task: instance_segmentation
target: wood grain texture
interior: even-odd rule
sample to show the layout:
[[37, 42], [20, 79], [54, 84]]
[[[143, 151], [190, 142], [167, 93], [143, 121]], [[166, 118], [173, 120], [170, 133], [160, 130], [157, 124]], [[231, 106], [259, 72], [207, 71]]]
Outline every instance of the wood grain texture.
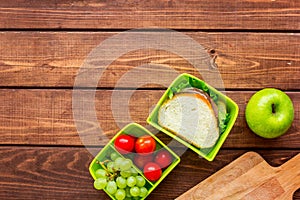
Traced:
[[[211, 56], [217, 56], [215, 60], [223, 80], [225, 88], [246, 89], [258, 89], [266, 87], [274, 87], [286, 90], [300, 90], [300, 84], [300, 34], [280, 33], [212, 33], [190, 32], [185, 34], [209, 50], [213, 50]], [[93, 32], [89, 33], [75, 32], [0, 32], [0, 86], [20, 87], [73, 87], [75, 79], [79, 69], [83, 64], [88, 54], [98, 45], [105, 40], [118, 33], [104, 32]], [[150, 84], [145, 84], [145, 79], [150, 74], [160, 74], [171, 79], [161, 83], [169, 83], [173, 78], [172, 73], [181, 73], [185, 72], [199, 76], [199, 69], [193, 66], [181, 57], [170, 52], [148, 49], [126, 53], [122, 55], [107, 67], [95, 65], [99, 71], [99, 87], [115, 87], [121, 78], [135, 71], [137, 75], [130, 75], [141, 87], [156, 88], [163, 86], [149, 80]], [[132, 79], [122, 79], [120, 87], [133, 87]], [[115, 49], [121, 48], [123, 44], [112, 44], [111, 52], [112, 56]], [[157, 66], [146, 70], [140, 67], [146, 64], [151, 64]], [[179, 44], [179, 48], [185, 48], [185, 44]], [[88, 81], [81, 86], [89, 86]], [[104, 71], [100, 78], [100, 71]], [[207, 70], [206, 66], [200, 69]], [[207, 81], [207, 77], [202, 77]]]
[[[0, 144], [25, 144], [48, 145], [77, 145], [81, 146], [83, 141], [83, 145], [105, 145], [120, 128], [133, 121], [146, 126], [146, 119], [154, 105], [155, 105], [165, 90], [97, 90], [95, 98], [96, 113], [102, 132], [92, 134], [88, 134], [90, 129], [96, 129], [97, 124], [87, 120], [92, 111], [86, 109], [83, 113], [83, 119], [73, 118], [72, 107], [72, 90], [51, 90], [29, 89], [20, 89], [12, 90], [3, 88], [0, 92], [0, 108], [1, 112], [0, 117]], [[276, 139], [268, 140], [258, 137], [250, 131], [246, 124], [244, 114], [245, 106], [254, 92], [235, 91], [229, 91], [225, 93], [236, 102], [240, 108], [240, 112], [236, 122], [223, 147], [226, 148], [299, 148], [300, 136], [300, 92], [287, 92], [294, 104], [295, 110], [295, 118], [291, 128], [285, 135]], [[85, 127], [78, 135], [75, 125], [76, 120]], [[160, 134], [166, 143], [170, 138], [164, 134]], [[112, 101], [112, 94], [118, 97], [116, 101]], [[82, 95], [86, 95], [85, 90], [82, 90]], [[128, 112], [123, 108], [128, 108]], [[154, 128], [150, 129], [155, 132]]]
[[[93, 181], [88, 171], [88, 167], [93, 158], [89, 152], [84, 148], [67, 148], [33, 147], [12, 147], [0, 147], [0, 160], [2, 164], [0, 174], [0, 198], [10, 200], [24, 199], [28, 200], [35, 199], [46, 199], [50, 200], [55, 199], [110, 199], [104, 192], [94, 190], [92, 185]], [[199, 158], [196, 154], [191, 151], [186, 151], [182, 156], [182, 161], [164, 180], [150, 195], [148, 199], [174, 199], [179, 195], [214, 173], [244, 153], [244, 150], [224, 150], [219, 153], [214, 162], [210, 162]], [[297, 153], [294, 151], [258, 151], [271, 165], [276, 166], [280, 165]], [[298, 190], [294, 195], [294, 200], [300, 200], [300, 195]]]
[[255, 152], [247, 152], [208, 178], [198, 184], [175, 200], [202, 199], [241, 199], [250, 200], [255, 199], [260, 200], [288, 200], [288, 199], [292, 200], [294, 192], [300, 187], [300, 178], [299, 180], [300, 172], [300, 154], [298, 154], [288, 161], [279, 167], [271, 167], [260, 155]]
[[2, 0], [0, 3], [0, 28], [46, 28], [59, 29], [63, 28], [82, 29], [127, 29], [141, 27], [157, 27], [181, 29], [247, 29], [280, 30], [300, 30], [299, 17], [300, 3], [296, 0], [287, 1], [283, 0], [266, 1], [266, 0], [212, 1], [205, 0], [205, 1], [172, 0], [168, 1], [144, 1], [135, 0], [125, 1], [89, 0], [75, 1], [71, 0], [63, 1], [49, 1], [45, 0], [37, 1], [6, 1]]
[[[79, 90], [82, 96], [91, 91], [90, 79], [99, 78], [95, 95], [96, 122], [90, 122], [89, 117], [94, 113], [86, 108], [79, 114], [84, 118], [73, 117], [72, 91], [78, 71], [91, 51], [101, 43], [123, 31], [136, 28], [166, 28], [178, 30], [203, 45], [220, 71], [228, 96], [239, 104], [240, 112], [238, 118], [229, 136], [213, 162], [206, 161], [190, 150], [186, 150], [178, 143], [169, 143], [172, 139], [161, 132], [156, 134], [165, 144], [172, 144], [171, 148], [181, 157], [181, 162], [151, 194], [148, 199], [173, 199], [222, 168], [247, 151], [253, 150], [261, 154], [266, 161], [273, 166], [280, 166], [299, 152], [300, 142], [300, 15], [300, 0], [240, 0], [236, 1], [180, 0], [120, 0], [116, 1], [102, 0], [80, 0], [48, 1], [0, 0], [0, 177], [0, 199], [10, 200], [61, 199], [110, 199], [105, 193], [92, 188], [93, 181], [88, 171], [88, 167], [94, 156], [114, 135], [122, 126], [132, 121], [145, 125], [148, 114], [163, 93], [165, 88], [174, 77], [174, 72], [179, 73], [186, 72], [211, 82], [216, 79], [205, 76], [201, 77], [198, 70], [180, 55], [166, 51], [152, 48], [132, 51], [121, 55], [106, 68], [97, 62], [91, 62], [91, 67], [97, 67], [97, 72], [106, 69], [101, 76], [97, 73], [92, 74], [80, 85], [86, 88]], [[276, 139], [268, 140], [257, 137], [249, 129], [245, 121], [244, 111], [251, 94], [264, 87], [274, 87], [286, 91], [293, 101], [295, 108], [295, 121], [286, 135]], [[118, 49], [127, 45], [122, 41], [111, 43], [109, 58]], [[170, 41], [177, 44], [179, 48], [186, 48], [186, 43], [178, 43], [178, 38], [170, 36]], [[293, 196], [293, 200], [300, 200], [300, 189]], [[79, 105], [89, 103], [91, 101], [78, 98]], [[80, 124], [83, 131], [78, 135], [76, 124]], [[205, 72], [212, 73], [212, 69], [204, 65]], [[99, 59], [106, 61], [103, 55], [99, 55]], [[197, 52], [189, 57], [199, 57]], [[145, 65], [151, 66], [146, 70], [141, 66]], [[97, 128], [98, 124], [102, 127], [102, 133]], [[156, 130], [148, 126], [152, 132]], [[85, 71], [91, 71], [88, 66]]]

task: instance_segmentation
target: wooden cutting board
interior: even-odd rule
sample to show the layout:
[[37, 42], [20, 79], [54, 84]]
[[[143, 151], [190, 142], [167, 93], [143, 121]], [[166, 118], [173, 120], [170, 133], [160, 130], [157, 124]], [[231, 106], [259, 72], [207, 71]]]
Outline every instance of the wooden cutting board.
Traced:
[[290, 200], [293, 198], [293, 194], [300, 186], [300, 154], [298, 154], [294, 157], [279, 167], [272, 167], [258, 154], [254, 152], [248, 152], [241, 156], [225, 167], [192, 188], [177, 198], [175, 200], [190, 200], [188, 199], [199, 200], [237, 200], [241, 199], [250, 200]]

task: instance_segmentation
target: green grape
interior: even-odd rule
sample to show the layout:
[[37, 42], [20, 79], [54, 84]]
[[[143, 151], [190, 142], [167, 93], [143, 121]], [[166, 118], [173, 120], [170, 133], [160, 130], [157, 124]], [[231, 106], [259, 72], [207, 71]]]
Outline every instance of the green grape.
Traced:
[[106, 153], [106, 157], [109, 158], [110, 158], [111, 153], [115, 152], [112, 150], [114, 149], [109, 148]]
[[136, 185], [139, 187], [143, 187], [146, 183], [145, 179], [141, 176], [137, 176], [135, 177], [136, 179]]
[[134, 197], [136, 197], [140, 195], [140, 188], [136, 186], [132, 187], [130, 189], [130, 194]]
[[142, 198], [147, 196], [148, 192], [148, 191], [145, 187], [141, 187], [140, 190], [140, 192], [139, 197], [143, 197]]
[[108, 162], [107, 167], [108, 171], [110, 172], [114, 172], [115, 171], [114, 162]]
[[120, 174], [122, 177], [127, 178], [131, 176], [131, 171], [121, 171]]
[[119, 170], [120, 168], [121, 163], [125, 160], [125, 159], [121, 157], [117, 157], [119, 158], [116, 158], [114, 162], [115, 162], [115, 169]]
[[117, 189], [116, 193], [115, 194], [115, 198], [118, 200], [124, 200], [126, 196], [126, 193], [124, 189]]
[[95, 175], [97, 178], [101, 178], [99, 177], [103, 178], [106, 178], [107, 177], [107, 173], [106, 170], [105, 170], [101, 168], [100, 168], [96, 170]]
[[114, 161], [119, 157], [118, 153], [116, 152], [112, 152], [110, 155], [111, 160]]
[[116, 183], [119, 188], [123, 189], [127, 187], [127, 182], [125, 178], [121, 176], [120, 176], [116, 178]]
[[126, 187], [125, 189], [126, 195], [126, 197], [131, 198], [132, 197], [130, 193], [130, 187]]
[[132, 167], [131, 166], [130, 172], [131, 170], [131, 174], [134, 176], [137, 176], [138, 174], [137, 170]]
[[132, 187], [136, 185], [136, 181], [137, 182], [135, 177], [133, 176], [131, 176], [127, 178], [127, 186]]
[[125, 171], [130, 170], [132, 165], [132, 161], [129, 159], [124, 159], [123, 162], [121, 162], [119, 166], [121, 171]]
[[94, 182], [94, 188], [98, 190], [104, 189], [106, 187], [107, 183], [107, 182], [106, 178], [97, 178]]
[[106, 184], [106, 189], [109, 194], [115, 194], [117, 190], [117, 186], [115, 181], [108, 181], [107, 186]]

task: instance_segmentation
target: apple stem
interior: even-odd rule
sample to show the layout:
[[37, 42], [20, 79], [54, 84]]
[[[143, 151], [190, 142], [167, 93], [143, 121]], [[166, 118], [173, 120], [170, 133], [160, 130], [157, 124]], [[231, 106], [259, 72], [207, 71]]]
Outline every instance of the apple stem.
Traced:
[[273, 102], [272, 107], [272, 113], [275, 114], [275, 104]]

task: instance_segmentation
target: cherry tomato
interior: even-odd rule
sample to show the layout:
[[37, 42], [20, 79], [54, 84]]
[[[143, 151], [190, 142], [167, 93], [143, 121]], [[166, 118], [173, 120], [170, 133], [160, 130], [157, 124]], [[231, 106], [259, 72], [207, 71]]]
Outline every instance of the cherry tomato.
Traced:
[[142, 170], [146, 164], [153, 161], [153, 154], [135, 154], [134, 159], [133, 161], [136, 166]]
[[151, 162], [147, 163], [144, 167], [143, 172], [146, 178], [151, 181], [156, 181], [161, 177], [162, 173], [161, 167], [157, 164], [153, 162]]
[[169, 166], [172, 162], [172, 157], [171, 155], [167, 150], [163, 149], [164, 150], [160, 150], [156, 155], [154, 159], [154, 162], [158, 164], [160, 167], [164, 169], [165, 168]]
[[146, 153], [151, 153], [155, 150], [156, 146], [156, 142], [155, 141], [151, 136], [145, 135], [140, 137], [136, 140], [135, 145], [135, 149], [137, 153], [148, 154]]
[[122, 154], [127, 154], [131, 152], [133, 152], [135, 144], [135, 138], [129, 135], [123, 134], [117, 137], [114, 142], [114, 145], [117, 151]]

